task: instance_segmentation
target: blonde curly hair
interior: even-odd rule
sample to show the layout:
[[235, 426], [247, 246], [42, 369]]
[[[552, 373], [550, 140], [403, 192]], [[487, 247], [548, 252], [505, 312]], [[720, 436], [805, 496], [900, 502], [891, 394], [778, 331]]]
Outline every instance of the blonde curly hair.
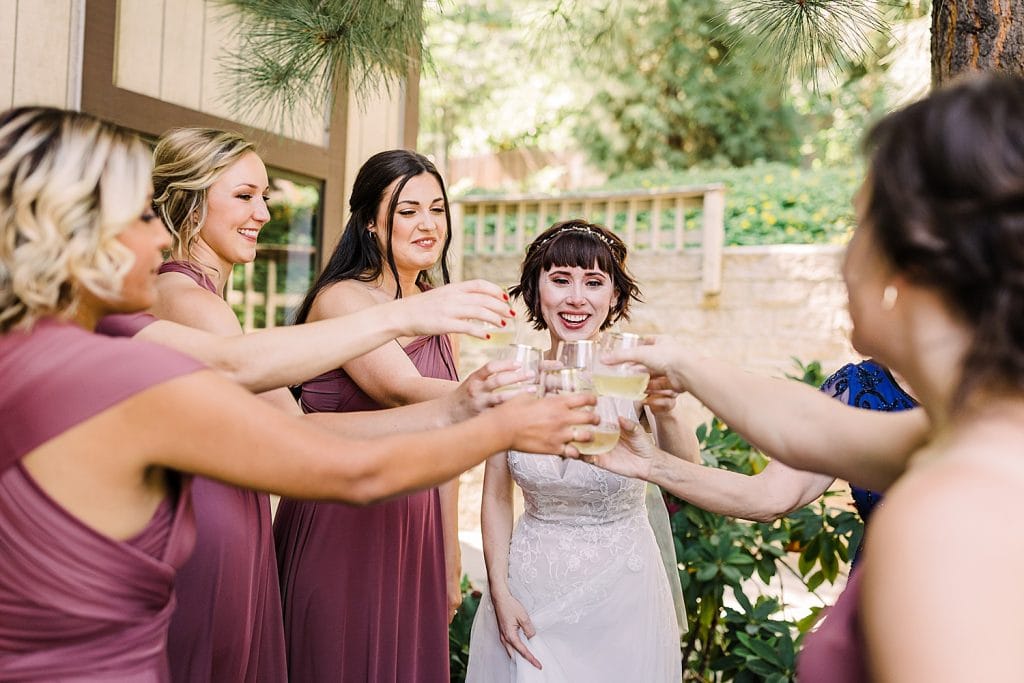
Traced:
[[29, 328], [42, 316], [74, 316], [83, 289], [102, 299], [118, 299], [123, 278], [133, 265], [133, 254], [115, 238], [145, 210], [150, 187], [150, 155], [144, 143], [127, 130], [82, 113], [45, 107], [20, 107], [0, 113], [0, 331]]
[[199, 127], [171, 129], [159, 139], [153, 153], [154, 207], [172, 234], [171, 257], [176, 260], [194, 261], [193, 248], [207, 217], [207, 191], [228, 168], [247, 153], [256, 151], [253, 143], [235, 132]]

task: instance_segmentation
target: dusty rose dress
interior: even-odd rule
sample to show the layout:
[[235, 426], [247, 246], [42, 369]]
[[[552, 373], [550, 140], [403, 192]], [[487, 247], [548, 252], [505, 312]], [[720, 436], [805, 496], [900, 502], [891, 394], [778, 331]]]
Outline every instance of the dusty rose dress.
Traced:
[[[180, 572], [177, 584], [178, 607], [171, 622], [168, 645], [173, 680], [179, 683], [281, 683], [287, 680], [279, 587], [274, 553], [269, 496], [196, 476], [191, 487], [197, 530], [195, 552]], [[172, 261], [162, 264], [160, 272], [180, 272], [192, 278], [201, 286], [216, 294], [214, 284], [190, 264]]]
[[866, 650], [859, 615], [859, 604], [861, 589], [861, 572], [855, 568], [849, 577], [847, 585], [833, 606], [827, 610], [824, 620], [816, 630], [807, 636], [798, 659], [798, 680], [802, 683], [865, 683], [870, 680], [867, 669]]
[[47, 442], [113, 406], [150, 387], [202, 368], [200, 363], [155, 345], [94, 335], [73, 324], [43, 319], [29, 332], [9, 332], [0, 339], [0, 511], [0, 681], [111, 681], [162, 682], [170, 680], [166, 650], [167, 627], [174, 607], [174, 575], [193, 549], [194, 529], [186, 477], [170, 475], [173, 493], [161, 503], [150, 522], [132, 539], [120, 542], [89, 528], [48, 496], [20, 463], [22, 458]]
[[[281, 500], [275, 528], [283, 600], [290, 680], [297, 682], [449, 683], [447, 609], [443, 533], [438, 489], [431, 490], [364, 508], [332, 503]], [[302, 402], [305, 412], [348, 412], [381, 408], [341, 370], [334, 370], [302, 385]], [[423, 376], [446, 379], [457, 378], [448, 337], [419, 337], [404, 349]]]

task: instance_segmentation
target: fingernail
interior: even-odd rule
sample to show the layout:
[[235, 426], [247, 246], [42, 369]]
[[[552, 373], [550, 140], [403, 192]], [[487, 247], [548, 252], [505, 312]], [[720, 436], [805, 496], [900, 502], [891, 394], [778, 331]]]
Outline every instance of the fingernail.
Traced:
[[503, 318], [501, 321], [501, 326], [504, 327], [506, 326], [506, 322]]
[[514, 317], [515, 315], [516, 317], [516, 311], [511, 309], [510, 310], [510, 315]]
[[509, 301], [509, 296], [507, 293], [503, 293], [503, 298], [505, 301]]
[[485, 335], [485, 339], [489, 340], [491, 339], [491, 335], [489, 333]]

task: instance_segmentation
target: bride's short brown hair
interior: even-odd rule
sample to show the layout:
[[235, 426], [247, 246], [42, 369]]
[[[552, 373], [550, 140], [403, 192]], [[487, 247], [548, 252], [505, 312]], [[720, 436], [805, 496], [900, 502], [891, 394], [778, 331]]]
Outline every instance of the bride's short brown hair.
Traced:
[[540, 311], [539, 282], [541, 273], [555, 266], [589, 268], [597, 267], [611, 277], [617, 298], [601, 328], [602, 330], [621, 319], [629, 320], [629, 308], [632, 300], [642, 301], [640, 289], [626, 267], [627, 247], [619, 237], [605, 227], [580, 219], [573, 219], [554, 224], [542, 233], [529, 245], [522, 266], [520, 282], [509, 289], [510, 295], [521, 297], [527, 309], [527, 317], [537, 331], [548, 328]]

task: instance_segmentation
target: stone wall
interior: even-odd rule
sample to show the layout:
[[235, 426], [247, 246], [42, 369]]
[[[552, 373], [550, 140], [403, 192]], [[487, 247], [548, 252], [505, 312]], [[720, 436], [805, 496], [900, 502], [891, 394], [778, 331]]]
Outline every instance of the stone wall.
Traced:
[[[641, 284], [645, 303], [635, 306], [631, 322], [619, 326], [622, 330], [671, 336], [701, 352], [736, 364], [754, 372], [782, 376], [794, 370], [793, 357], [806, 361], [819, 360], [827, 373], [856, 358], [848, 340], [850, 324], [846, 308], [846, 296], [840, 273], [842, 246], [784, 245], [760, 247], [728, 247], [724, 250], [721, 294], [706, 301], [700, 291], [700, 250], [681, 253], [638, 253], [631, 255], [630, 268]], [[519, 258], [508, 256], [465, 256], [464, 278], [484, 278], [507, 286], [518, 280]], [[460, 522], [467, 531], [478, 528], [482, 466], [464, 474]], [[485, 363], [488, 347], [471, 339], [462, 339], [459, 365], [465, 374]], [[547, 348], [548, 336], [520, 326], [520, 341]], [[708, 416], [692, 399], [685, 405], [695, 424]]]

